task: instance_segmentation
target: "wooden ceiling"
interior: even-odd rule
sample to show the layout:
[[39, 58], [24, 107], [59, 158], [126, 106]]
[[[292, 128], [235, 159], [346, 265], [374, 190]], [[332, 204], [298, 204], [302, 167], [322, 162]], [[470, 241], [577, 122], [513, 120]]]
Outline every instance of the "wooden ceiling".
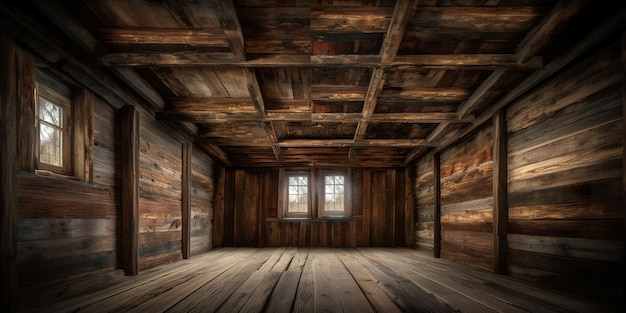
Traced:
[[523, 0], [313, 0], [239, 0], [235, 1], [147, 0], [72, 0], [68, 1], [31, 1], [27, 6], [58, 31], [60, 37], [72, 43], [80, 60], [109, 71], [152, 106], [157, 119], [187, 130], [200, 145], [222, 162], [235, 166], [346, 166], [389, 167], [402, 166], [431, 149], [440, 149], [476, 128], [494, 113], [537, 83], [572, 43], [579, 39], [569, 35], [582, 20], [589, 23], [602, 20], [589, 13], [589, 1]]

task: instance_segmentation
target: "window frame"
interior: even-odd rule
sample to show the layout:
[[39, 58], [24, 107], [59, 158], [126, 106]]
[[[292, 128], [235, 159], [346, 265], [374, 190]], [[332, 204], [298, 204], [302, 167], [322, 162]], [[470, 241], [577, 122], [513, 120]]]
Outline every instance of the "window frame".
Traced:
[[[42, 80], [35, 81], [35, 127], [36, 131], [35, 146], [35, 151], [36, 166], [37, 170], [42, 170], [51, 172], [57, 174], [69, 176], [73, 174], [73, 103], [71, 95], [62, 92], [54, 88]], [[42, 98], [56, 106], [61, 107], [62, 111], [62, 116], [61, 129], [62, 133], [61, 140], [61, 166], [59, 166], [41, 161], [40, 149], [41, 147], [41, 127], [42, 123], [47, 124], [46, 122], [40, 120], [39, 114], [40, 98]]]
[[[314, 189], [312, 187], [313, 181], [312, 177], [314, 177], [310, 171], [289, 170], [284, 172], [283, 179], [283, 184], [282, 188], [283, 192], [283, 210], [282, 214], [283, 218], [292, 219], [298, 218], [301, 219], [308, 219], [312, 218], [312, 211], [313, 206], [312, 201], [313, 200], [312, 193]], [[306, 177], [308, 181], [307, 186], [307, 212], [289, 212], [289, 178], [292, 177], [302, 177], [302, 176]]]
[[[319, 216], [323, 218], [347, 218], [351, 217], [351, 211], [349, 205], [350, 204], [349, 200], [350, 194], [349, 190], [350, 186], [350, 178], [349, 171], [337, 170], [326, 170], [320, 171], [319, 178], [319, 200], [318, 204], [319, 208]], [[330, 176], [342, 176], [344, 180], [343, 187], [343, 211], [334, 211], [326, 210], [326, 177]]]

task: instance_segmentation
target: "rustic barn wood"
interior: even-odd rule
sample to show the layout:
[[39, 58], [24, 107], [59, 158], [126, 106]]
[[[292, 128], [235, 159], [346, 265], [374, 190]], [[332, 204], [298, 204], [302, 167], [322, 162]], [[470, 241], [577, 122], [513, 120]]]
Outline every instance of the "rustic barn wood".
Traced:
[[139, 217], [139, 154], [140, 126], [139, 113], [134, 106], [126, 106], [121, 110], [120, 123], [120, 132], [127, 135], [122, 137], [121, 146], [123, 147], [121, 167], [122, 166], [122, 220], [122, 239], [123, 245], [122, 250], [124, 270], [129, 275], [138, 275], [138, 239]]
[[17, 160], [18, 124], [16, 120], [18, 103], [17, 83], [13, 78], [17, 73], [15, 61], [16, 57], [16, 46], [12, 39], [4, 32], [0, 32], [0, 41], [3, 45], [0, 49], [0, 64], [6, 73], [0, 80], [0, 146], [1, 150], [0, 157], [0, 177], [1, 186], [0, 190], [1, 220], [2, 231], [1, 266], [2, 287], [1, 302], [3, 307], [13, 310], [17, 307], [15, 297], [18, 280], [16, 275], [17, 261], [17, 231], [16, 224], [18, 212], [17, 189], [17, 173], [19, 169]]
[[193, 145], [189, 143], [184, 143], [181, 150], [182, 154], [182, 172], [181, 183], [182, 181], [181, 189], [181, 204], [182, 250], [183, 259], [188, 259], [191, 254], [191, 232], [190, 228], [191, 220], [191, 214], [192, 170], [192, 159]]
[[493, 196], [494, 248], [494, 272], [500, 274], [506, 274], [507, 253], [507, 223], [508, 219], [507, 164], [507, 153], [506, 149], [507, 145], [506, 136], [506, 115], [503, 110], [494, 115], [493, 124], [493, 139], [494, 143], [493, 148]]
[[270, 248], [255, 250], [247, 248], [222, 248], [187, 260], [153, 270], [128, 280], [107, 284], [98, 290], [84, 293], [77, 297], [38, 307], [26, 311], [50, 312], [84, 310], [177, 312], [272, 311], [277, 310], [291, 312], [330, 310], [334, 312], [350, 312], [355, 310], [371, 312], [433, 312], [504, 312], [552, 312], [590, 310], [600, 312], [611, 312], [610, 308], [598, 303], [589, 303], [513, 279], [465, 268], [446, 260], [430, 258], [425, 254], [406, 249], [363, 248], [356, 250], [300, 249]]
[[[624, 116], [626, 109], [626, 33], [622, 33], [621, 45], [622, 55], [622, 63], [623, 67], [622, 72], [622, 116]], [[623, 196], [624, 206], [624, 216], [626, 217], [626, 156], [626, 136], [626, 132], [623, 131], [623, 150], [622, 157], [623, 155], [622, 166], [622, 185], [624, 192]], [[623, 252], [623, 260], [626, 260], [626, 218], [624, 220], [623, 232], [623, 236], [622, 240], [623, 246], [622, 250]], [[626, 271], [622, 275], [622, 286], [626, 286]], [[626, 129], [625, 122], [626, 124], [626, 119], [622, 118], [622, 130]], [[623, 298], [626, 299], [626, 288], [623, 288]]]
[[[626, 4], [614, 1], [563, 0], [421, 1], [414, 0], [270, 1], [246, 0], [228, 1], [51, 1], [29, 0], [0, 3], [2, 122], [0, 128], [2, 183], [2, 304], [14, 310], [193, 311], [456, 311], [479, 312], [623, 311], [625, 298], [624, 149]], [[36, 91], [43, 84], [71, 100], [61, 111], [39, 99]], [[296, 218], [287, 211], [295, 193], [305, 195], [309, 210]], [[296, 171], [309, 177], [307, 185], [289, 186], [287, 175]], [[59, 152], [64, 170], [46, 163], [47, 156]], [[343, 185], [324, 182], [330, 173], [344, 175]], [[343, 197], [343, 213], [329, 199]], [[372, 247], [412, 247], [420, 251]]]

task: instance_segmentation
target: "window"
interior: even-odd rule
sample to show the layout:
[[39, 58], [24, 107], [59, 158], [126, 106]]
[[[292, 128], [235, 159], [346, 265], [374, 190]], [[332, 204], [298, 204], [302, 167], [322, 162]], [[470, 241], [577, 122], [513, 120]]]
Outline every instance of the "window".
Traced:
[[345, 175], [341, 174], [327, 174], [323, 176], [324, 191], [322, 205], [323, 205], [322, 212], [322, 217], [343, 217], [347, 215], [346, 212], [345, 200], [346, 182]]
[[37, 159], [37, 168], [40, 170], [45, 170], [59, 174], [70, 175], [72, 171], [72, 156], [71, 152], [72, 142], [71, 111], [72, 113], [71, 102], [69, 97], [53, 89], [42, 83], [38, 83], [36, 89], [36, 109], [37, 145], [36, 153]]
[[285, 201], [285, 206], [284, 217], [311, 217], [310, 192], [310, 177], [309, 173], [303, 172], [294, 172], [285, 174]]
[[281, 170], [282, 188], [281, 205], [282, 217], [287, 218], [343, 218], [351, 216], [351, 187], [350, 183], [351, 179], [350, 171], [338, 169], [311, 169], [309, 170]]

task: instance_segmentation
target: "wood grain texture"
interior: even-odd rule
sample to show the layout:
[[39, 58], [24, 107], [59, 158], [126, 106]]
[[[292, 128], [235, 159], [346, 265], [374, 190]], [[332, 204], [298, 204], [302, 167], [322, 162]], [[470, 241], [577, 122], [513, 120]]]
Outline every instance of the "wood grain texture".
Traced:
[[0, 53], [0, 64], [4, 70], [0, 80], [0, 171], [0, 197], [1, 215], [0, 219], [2, 244], [0, 252], [1, 262], [1, 270], [0, 274], [2, 278], [0, 301], [3, 307], [11, 309], [16, 308], [15, 295], [18, 281], [16, 273], [17, 265], [17, 233], [16, 224], [18, 211], [17, 190], [17, 174], [19, 169], [17, 159], [18, 153], [17, 149], [18, 141], [18, 125], [16, 120], [18, 103], [18, 90], [15, 78], [17, 74], [16, 57], [16, 47], [13, 41], [5, 32], [0, 32], [0, 39], [2, 46]]
[[[140, 177], [139, 182], [138, 234], [139, 238], [138, 255], [138, 265], [140, 272], [156, 266], [176, 261], [182, 259], [182, 210], [182, 166], [181, 143], [169, 135], [165, 127], [146, 114], [141, 113], [140, 118], [139, 170]], [[163, 230], [155, 233], [154, 229]]]
[[[588, 267], [609, 269], [618, 264], [624, 253], [615, 251], [615, 243], [623, 240], [623, 210], [617, 209], [623, 202], [623, 193], [620, 185], [623, 178], [623, 149], [622, 94], [620, 86], [621, 56], [616, 45], [608, 45], [596, 53], [564, 69], [562, 73], [519, 100], [507, 110], [509, 139], [508, 147], [509, 229], [509, 265], [513, 268], [511, 275], [553, 286], [564, 286], [571, 291], [617, 304], [616, 296], [622, 288], [613, 274], [597, 272], [592, 277], [577, 274], [579, 268]], [[564, 249], [553, 249], [557, 241]], [[587, 245], [593, 241], [593, 249]]]
[[[494, 269], [494, 233], [493, 225], [494, 221], [493, 208], [493, 174], [494, 130], [491, 122], [475, 133], [464, 139], [457, 145], [442, 152], [441, 157], [441, 230], [442, 246], [441, 255], [457, 262], [490, 270]], [[468, 236], [456, 236], [458, 231], [466, 232]], [[459, 210], [462, 217], [457, 219]], [[483, 211], [489, 209], [489, 214]]]
[[122, 190], [121, 194], [122, 236], [122, 261], [123, 267], [127, 275], [137, 275], [139, 271], [138, 258], [139, 211], [139, 166], [140, 154], [139, 150], [140, 130], [140, 120], [138, 110], [133, 106], [125, 106], [120, 112], [120, 133], [127, 134], [120, 139], [122, 149], [121, 154]]

